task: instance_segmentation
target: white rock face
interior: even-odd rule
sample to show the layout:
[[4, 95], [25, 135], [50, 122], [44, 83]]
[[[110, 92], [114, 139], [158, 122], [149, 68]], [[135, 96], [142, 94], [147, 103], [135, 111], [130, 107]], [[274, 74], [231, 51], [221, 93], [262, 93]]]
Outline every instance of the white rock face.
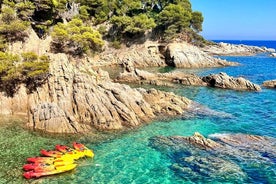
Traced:
[[187, 43], [170, 43], [172, 44], [168, 44], [167, 48], [166, 55], [169, 59], [169, 61], [170, 65], [182, 68], [198, 68], [215, 67], [232, 66], [237, 65], [237, 63], [233, 63], [223, 60], [215, 58], [205, 53], [198, 48]]

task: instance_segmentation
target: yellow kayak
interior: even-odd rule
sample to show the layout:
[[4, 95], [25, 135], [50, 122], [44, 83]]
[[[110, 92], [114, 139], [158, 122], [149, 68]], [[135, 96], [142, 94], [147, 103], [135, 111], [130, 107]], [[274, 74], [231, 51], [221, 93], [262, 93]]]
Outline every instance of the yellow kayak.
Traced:
[[72, 170], [75, 168], [76, 168], [77, 164], [68, 164], [70, 165], [65, 165], [57, 166], [53, 167], [53, 166], [43, 168], [31, 171], [25, 172], [23, 175], [26, 179], [37, 178], [44, 176], [47, 176], [61, 173]]

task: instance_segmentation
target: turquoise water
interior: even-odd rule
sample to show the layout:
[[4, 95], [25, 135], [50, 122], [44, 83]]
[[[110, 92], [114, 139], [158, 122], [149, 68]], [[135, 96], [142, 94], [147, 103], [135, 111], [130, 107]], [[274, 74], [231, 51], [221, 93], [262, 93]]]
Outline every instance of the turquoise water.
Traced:
[[[93, 149], [95, 153], [94, 159], [88, 159], [80, 161], [80, 165], [75, 171], [62, 175], [43, 179], [42, 181], [46, 183], [97, 183], [101, 184], [114, 183], [123, 184], [134, 183], [139, 184], [152, 183], [177, 183], [194, 183], [188, 178], [184, 179], [180, 177], [171, 169], [172, 161], [166, 156], [149, 146], [149, 139], [154, 136], [160, 135], [171, 136], [175, 135], [190, 136], [195, 132], [199, 132], [205, 136], [216, 133], [242, 133], [253, 134], [272, 137], [276, 138], [276, 89], [264, 89], [260, 92], [238, 92], [230, 90], [225, 90], [200, 87], [187, 87], [179, 86], [170, 90], [209, 107], [214, 110], [231, 114], [233, 117], [229, 118], [202, 116], [186, 119], [180, 118], [168, 121], [162, 121], [154, 122], [139, 129], [119, 136], [115, 139], [109, 140], [98, 144], [94, 144], [87, 142], [87, 146]], [[202, 76], [211, 73], [225, 72], [233, 76], [242, 76], [258, 84], [266, 80], [276, 79], [276, 58], [271, 58], [266, 55], [260, 55], [252, 57], [223, 57], [231, 61], [241, 62], [242, 66], [200, 70], [194, 71]], [[244, 173], [247, 173], [246, 183], [275, 183], [276, 179], [276, 163], [269, 166], [256, 165], [256, 160], [250, 165], [239, 164]], [[198, 181], [195, 183], [221, 183], [221, 179], [217, 178], [206, 181]], [[226, 178], [225, 183], [237, 183], [237, 180], [227, 180]], [[254, 173], [259, 174], [254, 177]]]

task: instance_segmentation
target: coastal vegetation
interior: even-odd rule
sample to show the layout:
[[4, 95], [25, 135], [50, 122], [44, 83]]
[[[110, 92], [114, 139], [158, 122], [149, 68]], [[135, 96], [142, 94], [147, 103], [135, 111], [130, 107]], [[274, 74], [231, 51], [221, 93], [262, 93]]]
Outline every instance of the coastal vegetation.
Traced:
[[25, 84], [30, 91], [42, 83], [47, 75], [49, 68], [49, 59], [45, 56], [39, 56], [34, 53], [24, 53], [20, 55], [9, 52], [9, 48], [14, 42], [19, 41], [23, 42], [28, 36], [28, 30], [33, 29], [39, 37], [43, 39], [48, 35], [52, 35], [51, 51], [55, 53], [63, 52], [75, 57], [102, 51], [106, 41], [111, 43], [107, 45], [119, 49], [122, 43], [128, 45], [137, 41], [145, 40], [145, 35], [148, 38], [161, 41], [165, 41], [177, 38], [196, 44], [204, 42], [203, 38], [197, 34], [202, 30], [203, 17], [201, 13], [196, 11], [192, 11], [191, 3], [187, 0], [150, 0], [146, 1], [136, 0], [124, 0], [120, 1], [114, 0], [58, 0], [4, 0], [0, 2], [0, 64], [0, 90], [11, 96], [16, 92], [20, 84]]
[[46, 78], [48, 73], [49, 67], [49, 58], [45, 55], [39, 56], [32, 52], [23, 53], [20, 55], [0, 52], [0, 91], [5, 92], [9, 96], [13, 96], [20, 86], [20, 84], [24, 84], [30, 92], [37, 88], [36, 87], [41, 85]]
[[[76, 31], [80, 33], [85, 32], [93, 32], [93, 35], [86, 35], [87, 39], [99, 45], [95, 47], [90, 47], [84, 46], [84, 52], [88, 50], [87, 48], [99, 50], [97, 48], [102, 46], [101, 36], [109, 40], [119, 40], [122, 42], [128, 38], [134, 39], [141, 37], [147, 32], [152, 32], [153, 37], [163, 40], [175, 38], [181, 35], [185, 37], [186, 41], [192, 42], [199, 38], [196, 34], [202, 30], [203, 17], [201, 12], [196, 11], [192, 11], [191, 3], [187, 0], [150, 0], [146, 1], [136, 0], [132, 1], [126, 0], [120, 1], [114, 0], [110, 1], [106, 0], [90, 0], [86, 1], [82, 0], [63, 0], [59, 1], [55, 0], [18, 0], [5, 0], [0, 2], [1, 10], [1, 25], [0, 30], [1, 38], [1, 42], [6, 43], [19, 39], [23, 40], [26, 35], [26, 30], [31, 26], [41, 38], [42, 37], [51, 34], [58, 39], [64, 39], [66, 43], [69, 40], [65, 33], [72, 30], [74, 35]], [[103, 30], [103, 25], [108, 25], [109, 29], [105, 31], [100, 31], [102, 35], [97, 34], [96, 28]], [[72, 40], [80, 39], [76, 34], [71, 37], [78, 37]], [[79, 28], [82, 30], [77, 30], [75, 26], [84, 26]], [[56, 33], [52, 33], [53, 26]], [[73, 43], [71, 47], [77, 47]], [[64, 36], [60, 37], [63, 32]]]
[[[223, 43], [206, 46], [206, 41], [198, 34], [202, 29], [203, 16], [199, 11], [193, 11], [189, 0], [28, 0], [0, 0], [0, 139], [1, 144], [0, 183], [165, 183], [179, 183], [188, 182], [203, 183], [207, 181], [214, 183], [273, 183], [275, 176], [275, 140], [264, 136], [275, 137], [275, 123], [276, 101], [275, 90], [265, 89], [259, 93], [248, 91], [260, 91], [261, 87], [253, 82], [259, 83], [263, 80], [270, 80], [263, 84], [274, 88], [276, 80], [271, 80], [274, 75], [275, 62], [264, 55], [253, 57], [212, 57], [224, 55], [252, 55], [269, 51], [270, 49], [243, 45], [235, 46]], [[95, 150], [96, 157], [92, 160], [84, 160], [74, 172], [29, 182], [22, 179], [22, 166], [30, 156], [37, 156], [40, 149], [53, 149], [55, 144], [70, 144], [74, 141], [84, 143]], [[242, 134], [224, 134], [233, 132]], [[196, 47], [205, 45], [204, 49]], [[220, 69], [227, 66], [237, 66]], [[251, 82], [244, 78], [250, 78]]]

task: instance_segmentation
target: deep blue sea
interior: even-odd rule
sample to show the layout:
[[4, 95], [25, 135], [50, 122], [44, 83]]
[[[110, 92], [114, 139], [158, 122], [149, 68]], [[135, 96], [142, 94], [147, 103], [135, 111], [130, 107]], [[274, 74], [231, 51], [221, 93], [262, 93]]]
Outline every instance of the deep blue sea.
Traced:
[[[208, 172], [202, 180], [200, 176], [196, 179], [186, 176], [186, 178], [180, 177], [177, 172], [171, 169], [174, 160], [149, 146], [149, 139], [157, 135], [172, 136], [176, 135], [185, 136], [191, 136], [195, 132], [199, 132], [205, 136], [213, 134], [232, 133], [237, 133], [252, 134], [264, 136], [268, 136], [276, 138], [276, 90], [263, 88], [261, 92], [239, 92], [231, 90], [214, 89], [205, 87], [191, 87], [179, 86], [171, 89], [165, 89], [187, 97], [208, 107], [214, 110], [231, 114], [233, 118], [203, 116], [186, 119], [181, 118], [170, 120], [153, 122], [138, 129], [122, 135], [115, 139], [107, 141], [97, 144], [87, 143], [87, 146], [93, 149], [95, 153], [94, 159], [88, 159], [79, 166], [75, 172], [54, 177], [46, 178], [42, 181], [48, 183], [119, 184], [163, 184], [200, 183], [276, 183], [276, 164], [275, 162], [270, 165], [262, 165], [256, 160], [252, 160], [252, 164], [245, 164], [241, 161], [237, 163], [246, 178], [241, 179], [239, 178], [227, 178], [227, 172], [224, 178], [208, 178]], [[213, 73], [223, 72], [236, 77], [241, 76], [253, 82], [261, 85], [263, 81], [268, 80], [276, 79], [276, 58], [272, 58], [265, 54], [255, 56], [237, 57], [223, 57], [224, 59], [241, 63], [241, 66], [199, 70], [193, 70], [191, 71], [201, 75]], [[276, 41], [224, 41], [224, 42], [271, 47], [276, 48]]]

